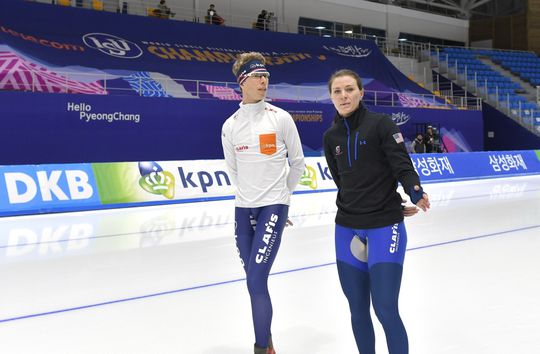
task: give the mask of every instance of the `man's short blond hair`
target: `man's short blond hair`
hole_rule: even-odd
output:
[[[261,53],[257,52],[250,52],[246,53],[243,53],[238,56],[232,68],[233,74],[238,77],[238,72],[241,67],[246,63],[253,60],[258,60],[265,64],[265,59],[263,55]]]

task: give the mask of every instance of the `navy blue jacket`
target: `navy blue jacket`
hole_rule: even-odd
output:
[[[420,186],[420,181],[404,145],[403,139],[398,127],[388,115],[370,112],[361,106],[350,117],[343,118],[337,114],[333,125],[324,133],[324,152],[329,169],[338,189],[337,202],[338,210],[335,223],[347,227],[361,229],[382,227],[403,221],[403,214],[401,206],[402,200],[400,194],[396,191],[399,181],[402,185],[406,193],[410,195],[412,188],[416,185]]]

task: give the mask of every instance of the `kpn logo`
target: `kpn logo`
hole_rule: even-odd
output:
[[[139,185],[146,191],[150,193],[163,196],[169,199],[174,199],[175,183],[174,175],[168,171],[164,171],[158,163],[154,162],[139,162],[138,166],[141,177],[139,179]]]
[[[303,173],[300,179],[300,180],[299,184],[302,185],[310,187],[312,189],[317,189],[317,181],[316,170],[312,167],[308,165],[306,165]]]

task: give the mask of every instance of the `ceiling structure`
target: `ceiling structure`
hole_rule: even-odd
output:
[[[433,13],[446,16],[467,19],[473,19],[500,16],[505,16],[519,14],[525,12],[526,0],[367,0],[370,1],[399,6],[406,8]]]

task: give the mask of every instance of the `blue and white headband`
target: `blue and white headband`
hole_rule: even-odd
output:
[[[247,78],[255,74],[264,74],[269,76],[270,74],[263,63],[258,60],[252,60],[242,65],[238,71],[237,81],[241,86]]]

